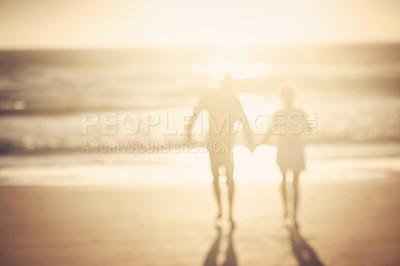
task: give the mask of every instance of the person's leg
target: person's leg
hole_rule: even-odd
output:
[[[286,218],[287,218],[288,214],[287,199],[287,191],[286,187],[287,181],[286,183],[287,177],[287,171],[283,169],[281,169],[282,177],[281,188],[281,192],[283,204],[284,210],[283,217]]]
[[[233,225],[234,224],[233,215],[233,204],[234,200],[235,186],[233,174],[234,170],[233,158],[233,154],[228,154],[224,164],[226,171],[227,184],[228,190],[229,210],[229,217],[232,224]]]
[[[298,171],[294,171],[293,174],[293,221],[295,226],[298,227],[297,218],[298,205],[299,197],[299,176],[300,172]]]
[[[219,183],[219,169],[220,165],[218,161],[211,153],[210,155],[210,159],[211,169],[213,177],[213,187],[214,193],[216,198],[218,211],[217,218],[220,218],[222,215],[221,196],[220,188]]]
[[[235,189],[235,185],[233,175],[233,168],[229,168],[231,169],[226,169],[226,173],[228,190],[229,209],[229,217],[232,223],[233,223],[233,205]]]

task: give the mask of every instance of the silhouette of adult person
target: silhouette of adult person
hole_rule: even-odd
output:
[[[283,104],[283,108],[272,114],[270,121],[270,125],[269,136],[273,136],[277,149],[277,163],[280,169],[282,176],[281,190],[284,210],[284,218],[288,217],[287,177],[289,172],[291,171],[293,175],[293,186],[292,209],[292,217],[293,223],[296,228],[298,227],[298,220],[297,220],[299,196],[299,180],[300,172],[305,169],[305,162],[302,137],[307,131],[307,121],[305,113],[300,109],[295,107],[294,104],[295,94],[293,89],[294,85],[286,85],[281,88],[280,94]]]
[[[241,104],[233,90],[234,79],[228,74],[221,82],[221,86],[212,93],[201,98],[198,104],[195,108],[189,124],[187,128],[188,138],[188,142],[190,139],[190,133],[197,118],[201,111],[207,111],[209,128],[208,137],[208,149],[211,167],[211,171],[213,176],[213,187],[217,203],[218,210],[217,219],[222,217],[221,195],[219,179],[220,174],[219,170],[220,166],[225,168],[226,181],[228,189],[229,213],[229,218],[232,226],[234,226],[233,211],[233,206],[235,185],[233,176],[234,166],[233,153],[234,139],[237,131],[234,127],[235,122],[241,122],[246,133],[248,143],[251,150],[254,148],[249,125]],[[217,150],[216,147],[223,147]]]

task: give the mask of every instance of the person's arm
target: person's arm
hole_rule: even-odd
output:
[[[270,130],[268,130],[268,132],[262,137],[261,142],[263,144],[267,144],[270,138],[271,134]]]
[[[246,115],[241,104],[239,104],[239,111],[240,109],[239,115],[240,121],[242,124],[244,132],[245,130],[247,145],[250,151],[253,151],[255,148],[256,147],[253,136],[253,133]]]
[[[273,129],[274,131],[275,121],[275,113],[272,113],[269,117],[267,124],[268,129],[266,133],[262,137],[260,141],[261,144],[267,144],[271,137],[272,133]]]
[[[203,108],[203,103],[202,98],[194,109],[193,112],[193,113],[190,119],[186,129],[186,138],[188,142],[191,138],[191,132],[194,126],[194,124],[196,120]]]
[[[268,120],[268,130],[266,134],[263,139],[263,143],[268,143],[268,142],[271,137],[272,133],[275,129],[275,125],[276,113],[272,113]]]

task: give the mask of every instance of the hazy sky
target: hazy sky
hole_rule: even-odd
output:
[[[400,41],[400,0],[312,0],[307,1],[293,0],[249,0],[245,1],[225,0],[202,0],[196,1],[184,0],[64,0],[0,0],[0,48],[81,47],[93,47],[161,45],[214,45],[232,47],[270,43],[335,42],[371,42]]]

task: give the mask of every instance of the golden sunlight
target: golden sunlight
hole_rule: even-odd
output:
[[[400,265],[400,0],[82,0],[0,0],[0,170],[0,266],[51,265],[173,266],[332,265]]]
[[[225,48],[234,48],[264,44],[278,43],[295,44],[293,43],[383,41],[394,41],[398,36],[399,17],[398,13],[399,5],[398,1],[375,1],[371,0],[339,1],[304,1],[286,0],[280,1],[268,0],[230,1],[226,0],[218,1],[207,0],[201,1],[172,0],[166,1],[155,0],[143,1],[120,0],[115,2],[104,0],[95,1],[87,0],[82,1],[77,5],[71,5],[70,1],[35,0],[24,3],[24,8],[21,8],[18,1],[10,1],[1,5],[0,12],[0,31],[4,33],[0,37],[0,47],[111,47],[144,46],[217,46]],[[370,19],[368,14],[375,13],[375,19]],[[361,5],[363,12],[358,12]]]

